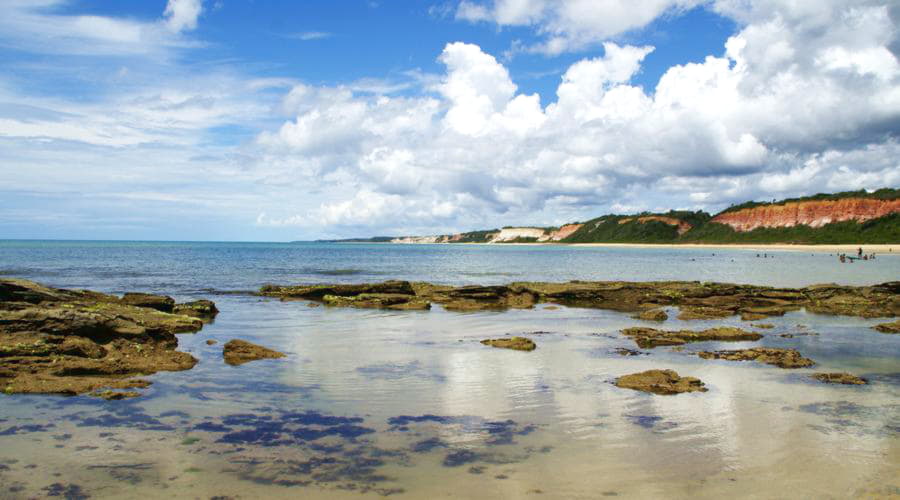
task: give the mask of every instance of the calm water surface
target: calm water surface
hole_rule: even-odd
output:
[[[756,364],[701,360],[691,353],[712,348],[740,348],[760,343],[696,343],[679,352],[661,346],[636,357],[620,357],[612,350],[635,345],[617,333],[621,328],[648,324],[612,311],[558,307],[502,312],[453,313],[442,310],[398,312],[325,308],[220,292],[257,289],[262,283],[357,282],[400,278],[454,284],[568,279],[697,280],[796,286],[825,282],[867,284],[900,279],[900,256],[885,255],[872,262],[843,265],[827,253],[771,252],[766,260],[747,250],[301,244],[0,242],[0,273],[64,287],[83,287],[109,292],[144,291],[169,293],[180,300],[207,297],[216,301],[222,313],[199,333],[179,336],[181,348],[201,360],[194,370],[150,376],[154,383],[142,398],[112,403],[85,397],[0,396],[0,498],[65,497],[344,497],[664,498],[724,497],[797,498],[894,497],[900,492],[900,336],[879,334],[868,327],[884,320],[821,316],[798,312],[772,319],[761,345],[796,348],[819,364],[812,369],[786,370]],[[609,383],[618,376],[652,368],[671,368],[706,381],[709,392],[662,397],[620,389]],[[230,367],[221,362],[221,344],[238,337],[286,352],[289,357]],[[526,353],[484,347],[479,339],[521,333],[537,341],[538,350]],[[814,371],[848,371],[871,379],[863,388],[812,383],[807,376]],[[666,321],[663,328],[702,328],[718,325],[750,326],[736,318],[714,321]]]

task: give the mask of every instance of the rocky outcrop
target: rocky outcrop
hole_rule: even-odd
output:
[[[242,340],[235,339],[226,343],[223,348],[223,356],[226,363],[233,366],[238,366],[252,361],[264,359],[275,359],[285,357],[285,354],[277,351]]]
[[[326,305],[338,307],[372,308],[379,309],[408,310],[428,310],[431,306],[430,302],[418,298],[413,295],[403,294],[380,294],[365,293],[353,296],[326,295],[321,298]]]
[[[900,333],[900,320],[892,322],[879,324],[873,327],[872,328],[882,333],[893,334]]]
[[[173,312],[175,305],[175,301],[172,297],[166,296],[143,293],[125,293],[121,299],[121,303],[138,307],[143,307],[150,308],[169,313]]]
[[[181,304],[176,304],[173,309],[174,313],[198,318],[206,322],[212,321],[217,315],[219,311],[215,305],[215,303],[209,300],[202,299]]]
[[[177,351],[177,333],[196,332],[203,327],[201,319],[161,311],[179,307],[167,297],[144,294],[128,294],[123,298],[91,291],[55,289],[25,280],[1,279],[0,284],[0,386],[6,393],[49,393],[72,394],[91,393],[106,389],[140,388],[148,386],[149,382],[131,377],[165,371],[178,371],[192,368],[197,361],[190,354]]]
[[[506,285],[457,287],[401,281],[389,281],[375,284],[288,286],[267,285],[260,290],[260,294],[286,300],[301,299],[325,302],[325,296],[330,296],[327,302],[335,306],[424,309],[426,303],[439,303],[449,310],[466,311],[533,307],[536,303],[551,303],[575,307],[599,308],[633,313],[673,306],[680,309],[679,319],[709,319],[739,315],[757,320],[804,308],[814,313],[867,317],[892,317],[900,314],[900,281],[861,287],[833,285],[818,285],[797,289],[714,283],[688,282],[596,282],[574,281],[566,283],[519,282]]]
[[[614,384],[619,387],[661,395],[671,395],[688,392],[706,392],[705,384],[700,379],[692,377],[682,377],[676,372],[672,370],[649,370],[642,372],[623,376],[618,378]]]
[[[532,351],[536,349],[536,345],[532,340],[522,337],[510,337],[512,338],[488,339],[482,340],[481,343],[482,344],[498,348],[501,348],[524,351]]]
[[[713,218],[711,222],[725,224],[740,232],[747,232],[759,228],[780,228],[804,225],[817,228],[833,222],[850,221],[863,222],[900,212],[900,199],[888,200],[865,198],[846,198],[834,200],[815,200],[770,204],[720,213]]]
[[[658,346],[684,345],[689,342],[714,341],[753,341],[758,340],[764,336],[758,333],[745,331],[734,327],[719,327],[698,331],[686,330],[670,331],[641,327],[622,329],[622,334],[632,338],[640,348],[652,348]]]
[[[868,384],[868,380],[848,373],[816,373],[811,376],[812,378],[824,383],[850,385],[864,385]]]
[[[633,316],[633,318],[642,320],[647,321],[653,321],[662,322],[668,320],[668,315],[664,310],[660,309],[648,309],[650,310],[643,311]]]
[[[705,351],[698,352],[698,356],[704,359],[721,359],[733,361],[747,361],[751,360],[784,368],[802,368],[812,366],[815,364],[812,360],[801,356],[799,352],[793,349],[771,348],[758,347],[749,349],[737,350]]]

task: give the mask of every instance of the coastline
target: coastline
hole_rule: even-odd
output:
[[[339,242],[343,243],[354,243],[400,245],[437,245],[442,246],[449,245],[456,246],[479,245],[502,246],[560,246],[583,247],[636,248],[672,248],[754,250],[769,251],[773,250],[804,251],[855,254],[858,248],[862,248],[866,254],[875,253],[881,255],[896,253],[900,256],[900,243],[894,244],[796,244],[780,243],[628,243],[569,243],[547,242],[509,243],[447,243],[425,242],[404,243],[388,242]]]

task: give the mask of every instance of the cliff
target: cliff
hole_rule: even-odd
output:
[[[759,228],[783,228],[804,225],[813,228],[819,228],[831,223],[847,221],[864,222],[900,212],[900,199],[888,200],[861,198],[846,198],[834,200],[789,202],[782,204],[770,204],[720,213],[713,218],[711,222],[724,224],[739,232],[747,232]]]

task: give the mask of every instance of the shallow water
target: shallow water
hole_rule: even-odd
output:
[[[868,327],[881,321],[794,313],[770,320],[761,345],[796,348],[819,364],[812,369],[788,370],[752,363],[702,360],[691,353],[712,348],[738,348],[759,343],[695,343],[678,352],[666,347],[643,350],[646,355],[623,358],[612,351],[619,347],[636,348],[618,329],[646,324],[618,312],[560,307],[502,312],[454,313],[442,310],[398,312],[311,307],[307,304],[228,294],[213,296],[222,313],[199,333],[179,336],[181,346],[201,361],[193,370],[149,376],[155,382],[142,398],[112,403],[85,397],[0,396],[0,499],[56,495],[72,497],[348,497],[389,495],[403,498],[470,497],[534,498],[667,497],[847,498],[900,495],[900,336],[879,334]],[[254,289],[264,282],[345,281],[402,278],[451,283],[494,283],[525,279],[698,279],[798,286],[814,282],[871,283],[900,278],[900,259],[888,255],[850,270],[825,256],[781,252],[763,265],[748,251],[638,250],[555,247],[405,247],[365,245],[129,244],[0,242],[0,269],[56,286],[80,286],[105,291],[165,291],[182,299],[209,296],[202,289],[229,290]],[[617,376],[652,368],[667,368],[705,380],[710,392],[664,397],[620,389],[610,384]],[[221,362],[221,344],[236,337],[286,352],[289,357],[230,367]],[[823,385],[807,379],[813,371],[848,371],[871,379],[865,387]],[[539,345],[529,353],[485,347],[479,339],[523,333]],[[750,326],[736,318],[714,321],[667,321],[662,327]],[[361,274],[322,273],[357,268]]]

